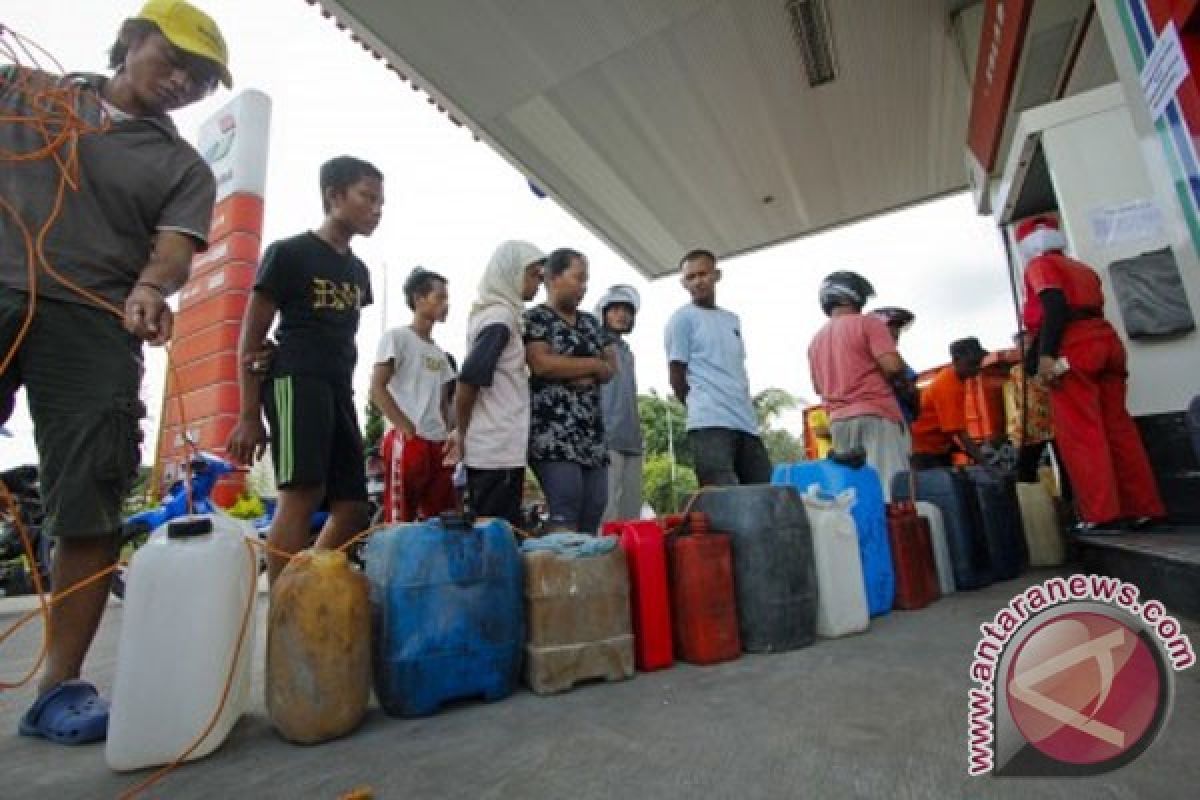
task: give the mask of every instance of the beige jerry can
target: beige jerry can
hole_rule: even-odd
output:
[[[1063,565],[1065,558],[1065,548],[1053,500],[1042,482],[1026,483],[1017,482],[1016,486],[1019,506],[1027,545],[1030,567],[1049,567]]]
[[[630,678],[634,672],[634,642],[631,626],[628,574],[624,552],[619,547],[601,555],[573,557],[547,550],[524,553],[525,591],[528,624],[525,675],[529,687],[537,694],[550,694],[565,691],[584,681],[602,678],[610,682]]]

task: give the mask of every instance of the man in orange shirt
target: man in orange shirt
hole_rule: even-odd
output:
[[[963,451],[977,463],[984,464],[988,461],[975,442],[967,435],[965,409],[966,392],[964,382],[979,374],[983,359],[987,353],[976,338],[970,337],[955,341],[950,345],[951,365],[943,368],[936,376],[931,384],[920,393],[920,410],[912,429],[913,451],[913,464],[917,469],[951,466],[953,454],[957,451]]]
[[[1073,486],[1081,530],[1106,527],[1121,520],[1140,527],[1166,514],[1140,435],[1125,406],[1128,373],[1126,351],[1113,327],[1103,316],[1104,299],[1100,277],[1092,268],[1063,254],[1067,243],[1053,218],[1040,216],[1020,222],[1015,232],[1021,252],[1027,262],[1024,275],[1025,301],[1023,320],[1026,328],[1036,332],[1037,378],[1050,389],[1050,401],[1060,449]]]

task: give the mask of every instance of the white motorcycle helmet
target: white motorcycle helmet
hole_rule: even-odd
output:
[[[634,287],[624,284],[618,284],[612,286],[604,293],[595,307],[595,314],[603,325],[604,315],[608,307],[614,304],[623,303],[630,305],[633,309],[635,318],[640,309],[640,295]],[[634,322],[630,322],[630,330],[632,331]]]

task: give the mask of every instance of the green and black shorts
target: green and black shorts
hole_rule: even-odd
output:
[[[278,487],[282,489],[297,487],[324,485],[326,499],[330,501],[344,500],[365,501],[367,497],[363,438],[359,427],[351,386],[322,377],[296,374],[274,376],[263,384],[263,402],[270,430],[271,448]]]

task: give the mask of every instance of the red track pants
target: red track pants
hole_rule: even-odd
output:
[[[1074,492],[1079,515],[1083,521],[1101,524],[1142,517],[1162,518],[1166,514],[1138,429],[1125,407],[1127,381],[1126,352],[1114,329],[1103,318],[1070,322],[1063,336],[1061,355],[1067,358],[1070,368],[1050,395],[1056,437]]]
[[[395,429],[389,429],[384,435],[380,451],[384,462],[384,522],[407,522],[435,516],[442,512],[455,510],[456,498],[452,483],[452,468],[443,466],[443,443],[399,434]]]

